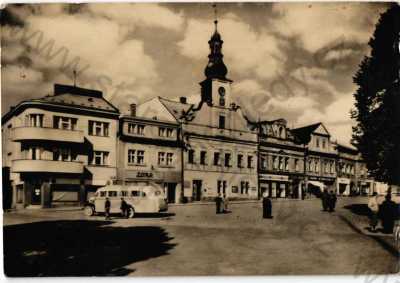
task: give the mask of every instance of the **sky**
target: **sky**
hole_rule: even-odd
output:
[[[208,61],[209,48],[207,42],[214,31],[214,12],[211,3],[142,3],[138,4],[122,3],[58,4],[8,5],[3,12],[1,37],[2,65],[1,95],[2,115],[22,100],[41,97],[52,93],[54,83],[73,84],[75,79],[77,86],[102,90],[107,98],[124,112],[128,110],[130,103],[140,103],[157,96],[175,99],[185,95],[192,104],[200,100],[200,87],[198,83],[204,79],[204,69]],[[336,141],[345,144],[350,144],[352,121],[350,117],[350,111],[354,104],[353,94],[356,88],[352,79],[363,57],[370,52],[368,43],[381,13],[387,9],[387,3],[347,3],[343,2],[327,3],[217,3],[218,30],[224,42],[223,47],[224,61],[228,69],[228,78],[233,80],[232,97],[252,120],[262,120],[287,119],[289,127],[294,128],[322,121]]]

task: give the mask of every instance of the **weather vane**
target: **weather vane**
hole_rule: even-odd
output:
[[[215,2],[212,6],[214,9],[214,15],[215,19],[214,22],[215,26],[215,30],[217,30],[217,26],[218,22],[217,17],[217,5]]]

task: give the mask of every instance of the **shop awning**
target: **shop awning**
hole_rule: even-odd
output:
[[[308,183],[318,187],[322,190],[323,190],[325,186],[322,182],[316,181],[308,181]]]

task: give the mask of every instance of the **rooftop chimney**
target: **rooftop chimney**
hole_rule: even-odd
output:
[[[180,103],[185,104],[187,104],[187,98],[185,97],[180,97]]]
[[[130,112],[131,116],[135,117],[136,115],[136,111],[137,105],[135,103],[131,103],[133,104],[130,104]]]

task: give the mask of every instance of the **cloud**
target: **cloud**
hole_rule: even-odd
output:
[[[305,48],[311,52],[314,52],[339,39],[343,41],[352,41],[365,44],[367,43],[373,31],[375,22],[377,21],[379,14],[375,11],[384,7],[369,5],[363,3],[277,3],[273,5],[273,12],[280,16],[273,20],[272,27],[281,34],[288,37],[298,37],[301,41]]]
[[[231,70],[241,75],[255,75],[260,78],[269,78],[275,76],[276,72],[283,66],[280,59],[282,55],[279,46],[279,40],[265,31],[257,32],[248,24],[239,20],[237,16],[230,14],[219,22],[218,29],[224,41],[223,52],[228,70]],[[181,54],[192,59],[200,59],[204,60],[209,52],[207,43],[214,31],[213,25],[208,21],[196,19],[189,19],[183,40],[178,43]]]
[[[91,13],[96,16],[101,16],[114,21],[123,25],[138,25],[147,27],[160,28],[175,31],[179,31],[183,27],[184,19],[182,14],[173,12],[167,8],[154,4],[145,3],[135,4],[127,3],[109,4],[100,3],[88,6]]]

